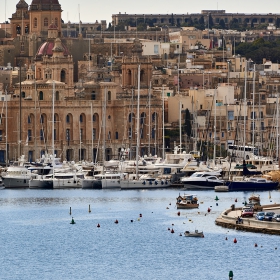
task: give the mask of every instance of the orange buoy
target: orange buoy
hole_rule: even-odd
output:
[[[237,239],[235,237],[233,242],[236,243],[237,243]]]
[[[174,233],[174,231],[172,227],[171,233]]]
[[[254,246],[257,247],[258,247],[258,246],[256,242]]]
[[[116,218],[115,223],[118,224],[118,220]]]
[[[99,222],[97,225],[98,229],[100,226]]]
[[[180,216],[180,211],[179,212],[178,210],[177,215]]]

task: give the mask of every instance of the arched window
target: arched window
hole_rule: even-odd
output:
[[[61,70],[61,74],[60,77],[61,75],[60,79],[61,77],[61,82],[64,82],[65,84],[66,78],[66,74],[65,70]]]
[[[118,137],[118,132],[116,130],[115,135],[115,139],[118,139],[119,135]]]
[[[92,91],[91,96],[91,100],[96,100],[96,98],[95,91]]]
[[[21,92],[21,97],[24,98],[25,98],[26,94],[25,96],[25,92]]]
[[[111,91],[108,91],[108,101],[112,100],[111,99]]]
[[[31,118],[29,114],[28,119],[28,124],[31,124]]]
[[[145,73],[144,70],[141,70],[140,73],[140,82],[143,82],[144,81],[144,77]]]
[[[42,114],[40,117],[40,123],[44,123],[44,116]]]
[[[80,122],[83,122],[83,115],[81,113],[80,118]]]
[[[140,124],[144,124],[145,122],[146,115],[143,111],[143,113],[141,113]]]
[[[42,91],[40,91],[39,94],[39,100],[43,100],[44,99],[44,95]]]
[[[55,98],[56,101],[59,101],[59,91],[56,91]]]
[[[37,18],[34,18],[33,23],[33,27],[36,28],[37,28],[37,24],[38,24]]]
[[[130,112],[129,116],[128,120],[129,118],[129,123],[131,123],[134,116],[133,117],[133,113],[131,113]]]
[[[157,120],[157,114],[155,111],[152,115],[152,122],[156,122]]]
[[[47,27],[48,27],[49,23],[48,25],[48,18],[44,18],[44,26]]]
[[[69,113],[66,117],[66,123],[70,123],[70,116]]]
[[[92,121],[95,122],[96,120],[96,115],[93,115],[92,117]]]
[[[109,130],[108,135],[108,140],[112,139],[111,138],[111,132]]]

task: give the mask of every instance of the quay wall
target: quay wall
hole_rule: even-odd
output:
[[[280,222],[268,221],[261,221],[257,220],[253,217],[254,218],[242,218],[243,222],[243,224],[236,224],[237,218],[237,216],[240,216],[241,210],[243,208],[235,208],[234,210],[232,209],[228,209],[224,210],[220,216],[215,221],[216,225],[237,230],[247,231],[251,232],[262,233],[267,234],[280,235]],[[259,211],[263,211],[279,209],[280,208],[280,204],[275,204],[271,205],[264,205],[260,207]]]

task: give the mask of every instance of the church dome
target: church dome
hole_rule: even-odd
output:
[[[36,54],[36,58],[37,60],[42,58],[44,56],[49,56],[49,57],[53,56],[53,50],[57,50],[53,47],[55,47],[55,42],[53,41],[48,41],[41,44],[41,45],[38,50]],[[66,46],[61,42],[60,46],[58,47],[62,47],[61,52],[63,52],[63,55],[66,56],[70,55],[70,54]],[[57,46],[56,47],[57,49]]]
[[[28,5],[24,0],[20,0],[16,6],[17,9],[25,9],[23,8],[28,9]]]

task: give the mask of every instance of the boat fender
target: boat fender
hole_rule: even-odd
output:
[[[142,181],[144,182],[141,184],[145,185],[146,183],[146,181]]]
[[[155,185],[158,185],[158,183],[159,182],[155,181]]]
[[[166,186],[168,183],[167,179],[165,182]]]
[[[165,182],[161,181],[161,185],[165,184],[163,183]]]
[[[149,184],[152,185],[152,181],[149,181]]]

